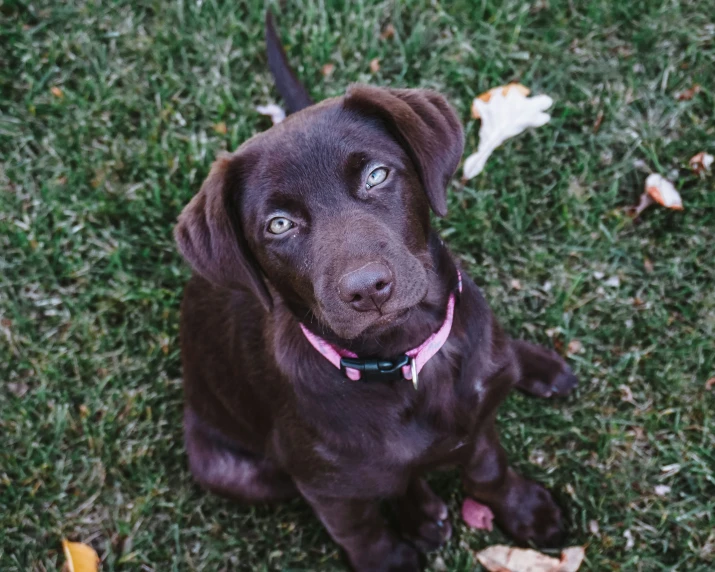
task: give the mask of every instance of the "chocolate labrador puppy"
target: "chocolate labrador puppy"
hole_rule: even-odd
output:
[[[219,156],[197,195],[182,211],[174,234],[180,251],[195,271],[186,288],[182,306],[181,342],[185,395],[185,439],[191,473],[203,487],[250,504],[303,496],[357,571],[419,570],[420,552],[441,546],[451,535],[446,506],[429,488],[424,473],[437,468],[460,467],[466,494],[491,508],[497,524],[520,544],[559,545],[564,537],[562,513],[548,491],[510,469],[495,426],[496,409],[513,388],[541,397],[568,394],[577,382],[564,360],[552,351],[506,336],[476,285],[466,276],[430,224],[430,208],[438,217],[447,214],[446,188],[463,154],[463,131],[456,113],[440,94],[426,90],[352,85],[344,95],[314,105],[290,69],[269,16],[266,23],[269,63],[292,116],[245,142],[236,152]],[[384,499],[393,505],[400,533],[387,526],[380,509]]]

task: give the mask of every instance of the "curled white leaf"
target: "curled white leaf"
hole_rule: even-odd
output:
[[[629,551],[633,548],[635,544],[635,540],[632,533],[630,529],[627,529],[623,534],[623,536],[626,540],[625,551]]]
[[[477,152],[466,158],[464,166],[464,179],[471,179],[481,172],[493,151],[505,141],[521,133],[529,127],[541,127],[550,120],[550,115],[544,112],[554,103],[550,96],[542,95],[527,98],[521,90],[515,89],[508,89],[505,94],[503,90],[491,90],[489,101],[484,101],[478,98],[473,101],[473,108],[482,120],[479,135],[479,143]]]
[[[259,114],[267,116],[271,118],[273,125],[277,124],[281,122],[285,119],[286,115],[285,111],[281,107],[276,104],[270,104],[263,106],[257,106],[256,110]]]
[[[689,162],[690,167],[698,174],[705,173],[709,171],[715,159],[711,154],[704,152],[700,152],[691,158]]]
[[[520,84],[515,83],[511,83],[506,85],[493,88],[483,93],[473,100],[471,109],[472,117],[475,119],[480,119],[480,112],[476,104],[476,101],[481,101],[485,103],[488,103],[493,95],[500,92],[502,95],[506,95],[510,90],[516,90],[526,97],[530,94],[530,89]]]
[[[658,174],[652,174],[647,177],[645,184],[646,193],[656,202],[667,208],[678,210],[683,210],[683,206],[681,196],[670,181]]]

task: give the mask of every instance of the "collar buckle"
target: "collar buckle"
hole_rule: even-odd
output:
[[[340,360],[340,369],[344,376],[348,377],[347,372],[347,368],[353,369],[360,372],[360,380],[368,382],[378,381],[383,382],[397,381],[403,379],[402,368],[410,364],[410,358],[404,354],[392,359],[366,358],[368,359],[358,358],[342,357]]]

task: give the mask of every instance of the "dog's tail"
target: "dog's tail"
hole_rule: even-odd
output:
[[[301,83],[289,65],[288,60],[277,33],[272,12],[267,9],[265,23],[265,35],[269,68],[273,76],[277,88],[285,103],[287,114],[293,113],[314,104],[306,89]]]

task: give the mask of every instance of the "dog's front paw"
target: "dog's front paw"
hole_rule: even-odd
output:
[[[564,370],[556,376],[551,383],[549,390],[551,395],[545,395],[545,397],[563,397],[571,393],[578,386],[578,379],[572,372],[570,368],[567,365]]]
[[[383,551],[384,546],[372,546],[364,547],[360,552],[353,554],[350,558],[353,570],[357,572],[420,572],[423,568],[422,557],[416,548],[407,542],[394,539],[387,550]]]
[[[578,379],[573,373],[564,359],[554,351],[549,349],[522,341],[515,341],[514,346],[521,370],[521,377],[516,384],[516,388],[523,392],[533,396],[544,398],[563,397],[571,393],[578,384]]]
[[[386,570],[390,572],[417,572],[423,569],[420,555],[414,547],[405,542],[400,542],[397,546],[395,550],[391,553],[388,561]]]
[[[562,546],[566,538],[566,530],[562,512],[547,489],[538,483],[526,479],[520,478],[519,483],[512,487],[504,501],[495,511],[496,523],[518,543],[522,545],[534,544],[539,547],[550,548]]]
[[[448,519],[447,506],[442,504],[443,510],[438,513],[429,513],[416,510],[403,512],[400,516],[400,528],[403,535],[417,546],[420,551],[425,552],[436,550],[441,547],[451,538],[452,530],[452,526]]]
[[[564,397],[570,394],[578,386],[578,379],[566,365],[563,370],[552,377],[554,378],[541,379],[527,378],[522,380],[517,384],[517,388],[530,395],[543,398]]]
[[[435,494],[431,490],[425,481],[420,482],[412,486],[409,494],[397,501],[395,507],[401,533],[412,542],[423,552],[429,552],[438,549],[448,541],[452,533],[452,527],[448,519],[448,510],[446,504]]]

